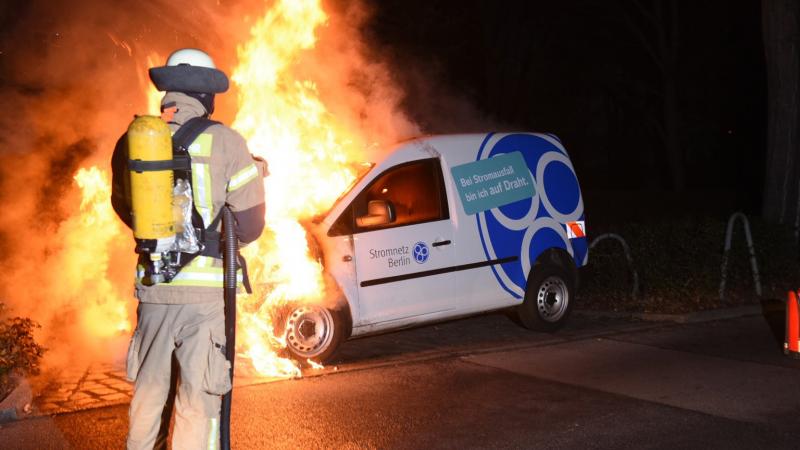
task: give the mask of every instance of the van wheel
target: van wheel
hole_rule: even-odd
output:
[[[538,331],[552,332],[561,327],[566,321],[571,311],[574,289],[572,279],[564,268],[558,265],[542,263],[534,266],[526,288],[525,298],[523,304],[517,307],[517,313],[520,321],[524,327]]]
[[[338,347],[344,340],[346,333],[341,312],[332,310],[318,305],[298,305],[290,310],[286,319],[286,337],[287,349],[293,358],[304,365],[308,365],[309,359],[317,363],[323,364],[330,361]]]

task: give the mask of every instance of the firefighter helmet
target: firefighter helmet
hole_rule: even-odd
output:
[[[150,68],[149,73],[151,79],[159,91],[169,91],[189,93],[200,93],[213,94],[227,91],[229,84],[227,76],[221,71],[217,69],[211,57],[206,53],[200,50],[191,48],[185,48],[173,52],[169,57],[165,66]]]
[[[167,58],[166,66],[177,66],[183,64],[187,64],[191,66],[204,67],[213,69],[217,69],[212,59],[208,54],[201,50],[192,48],[178,49]]]

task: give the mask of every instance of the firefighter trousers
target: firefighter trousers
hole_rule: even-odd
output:
[[[178,373],[178,384],[175,401],[175,418],[172,442],[172,449],[214,449],[219,447],[219,422],[221,398],[231,387],[229,364],[225,357],[224,304],[220,301],[189,304],[171,304],[139,303],[138,322],[128,351],[127,370],[128,379],[136,382],[129,412],[130,423],[127,445],[128,449],[153,449],[162,424],[162,414],[168,401],[173,355],[177,363]]]

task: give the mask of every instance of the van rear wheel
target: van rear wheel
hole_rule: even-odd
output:
[[[290,310],[286,319],[286,339],[287,349],[293,358],[304,365],[308,365],[308,360],[323,364],[329,361],[345,338],[346,333],[341,311],[332,310],[318,305],[297,305]]]
[[[541,263],[534,266],[526,288],[525,298],[523,304],[517,307],[517,313],[520,321],[524,327],[537,331],[552,332],[563,326],[570,314],[574,297],[574,283],[566,270],[559,265],[545,263]]]

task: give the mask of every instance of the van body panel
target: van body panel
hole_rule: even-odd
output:
[[[437,273],[438,269],[445,269],[456,264],[455,249],[452,245],[432,247],[434,242],[452,241],[452,227],[448,219],[405,227],[364,233],[354,235],[356,254],[356,268],[361,315],[358,324],[382,322],[455,309],[456,304],[455,289],[457,274],[453,272]],[[390,250],[393,254],[387,254],[386,250]]]
[[[325,268],[339,285],[351,311],[354,335],[377,332],[517,305],[523,302],[528,276],[538,257],[550,248],[563,249],[579,268],[588,262],[588,245],[585,235],[584,206],[577,177],[566,150],[555,135],[531,133],[491,133],[425,137],[402,143],[391,149],[332,209],[313,232],[325,247]],[[355,214],[365,195],[378,195],[375,187],[403,167],[424,164],[432,159],[438,162],[444,217],[439,220],[390,224],[372,229],[354,229],[352,235],[330,237],[327,233],[336,222]],[[425,181],[421,178],[408,185],[389,180],[387,198],[395,200],[397,208],[412,210],[414,201],[395,193],[399,191],[414,192],[422,204],[430,201],[425,195],[440,195],[432,188],[417,192],[413,187]],[[426,256],[422,259],[417,251],[423,247]]]

